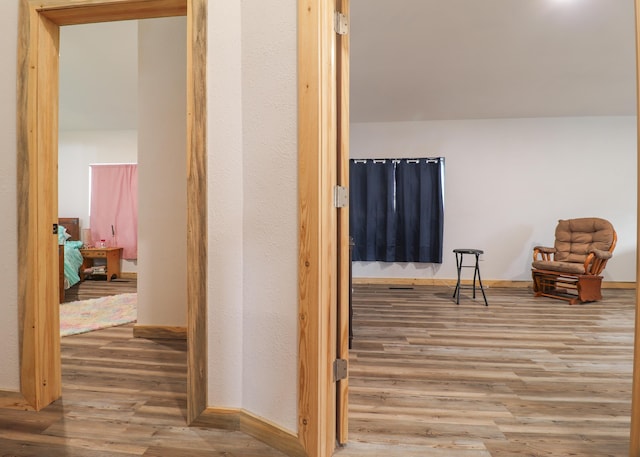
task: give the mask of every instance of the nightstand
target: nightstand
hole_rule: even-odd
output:
[[[106,271],[107,281],[111,281],[113,278],[117,278],[121,276],[121,260],[123,248],[119,247],[107,247],[103,248],[84,248],[79,250],[83,257],[83,263],[80,270],[80,277],[83,281],[85,278],[85,270],[93,267],[95,259],[106,259]]]

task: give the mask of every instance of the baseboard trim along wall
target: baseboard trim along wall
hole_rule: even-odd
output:
[[[166,339],[187,340],[187,328],[184,327],[141,325],[135,324],[133,328],[133,335],[135,338],[158,339]]]
[[[444,286],[455,287],[457,280],[453,279],[419,278],[365,278],[361,277],[352,279],[352,284],[359,284],[382,285],[386,284],[393,285],[401,285],[406,286],[410,285],[423,286]],[[507,288],[523,288],[532,287],[532,281],[486,280],[482,279],[484,287]],[[603,281],[602,288],[617,289],[636,289],[636,282]],[[465,285],[473,284],[471,279],[465,279],[460,282]]]
[[[22,394],[20,392],[0,391],[0,409],[7,409],[27,411],[36,411],[31,405],[30,406]]]
[[[120,277],[123,279],[137,279],[137,272],[121,272],[121,273]]]
[[[207,408],[190,426],[214,428],[235,431],[240,431],[249,435],[280,451],[289,456],[294,457],[306,457],[307,455],[296,435],[263,418],[257,416],[243,409],[237,408]]]

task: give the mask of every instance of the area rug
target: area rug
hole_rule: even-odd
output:
[[[122,294],[98,298],[65,303],[60,304],[60,326],[61,336],[65,336],[84,333],[96,330],[125,324],[135,322],[137,317],[137,293]]]

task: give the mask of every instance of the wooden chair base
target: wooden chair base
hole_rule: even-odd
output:
[[[602,276],[588,275],[574,275],[542,270],[532,270],[533,282],[534,296],[544,296],[567,301],[572,304],[596,301],[602,299],[601,290]]]

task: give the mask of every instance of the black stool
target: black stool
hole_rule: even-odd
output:
[[[479,256],[484,253],[482,250],[474,249],[455,249],[452,251],[456,254],[457,274],[457,283],[453,295],[456,299],[456,304],[459,304],[460,290],[462,288],[461,283],[461,274],[462,268],[474,268],[473,287],[473,297],[475,300],[476,294],[476,276],[477,276],[479,284],[484,300],[486,307],[488,304],[481,280],[479,266]],[[464,254],[475,255],[475,265],[463,265],[463,258]]]

